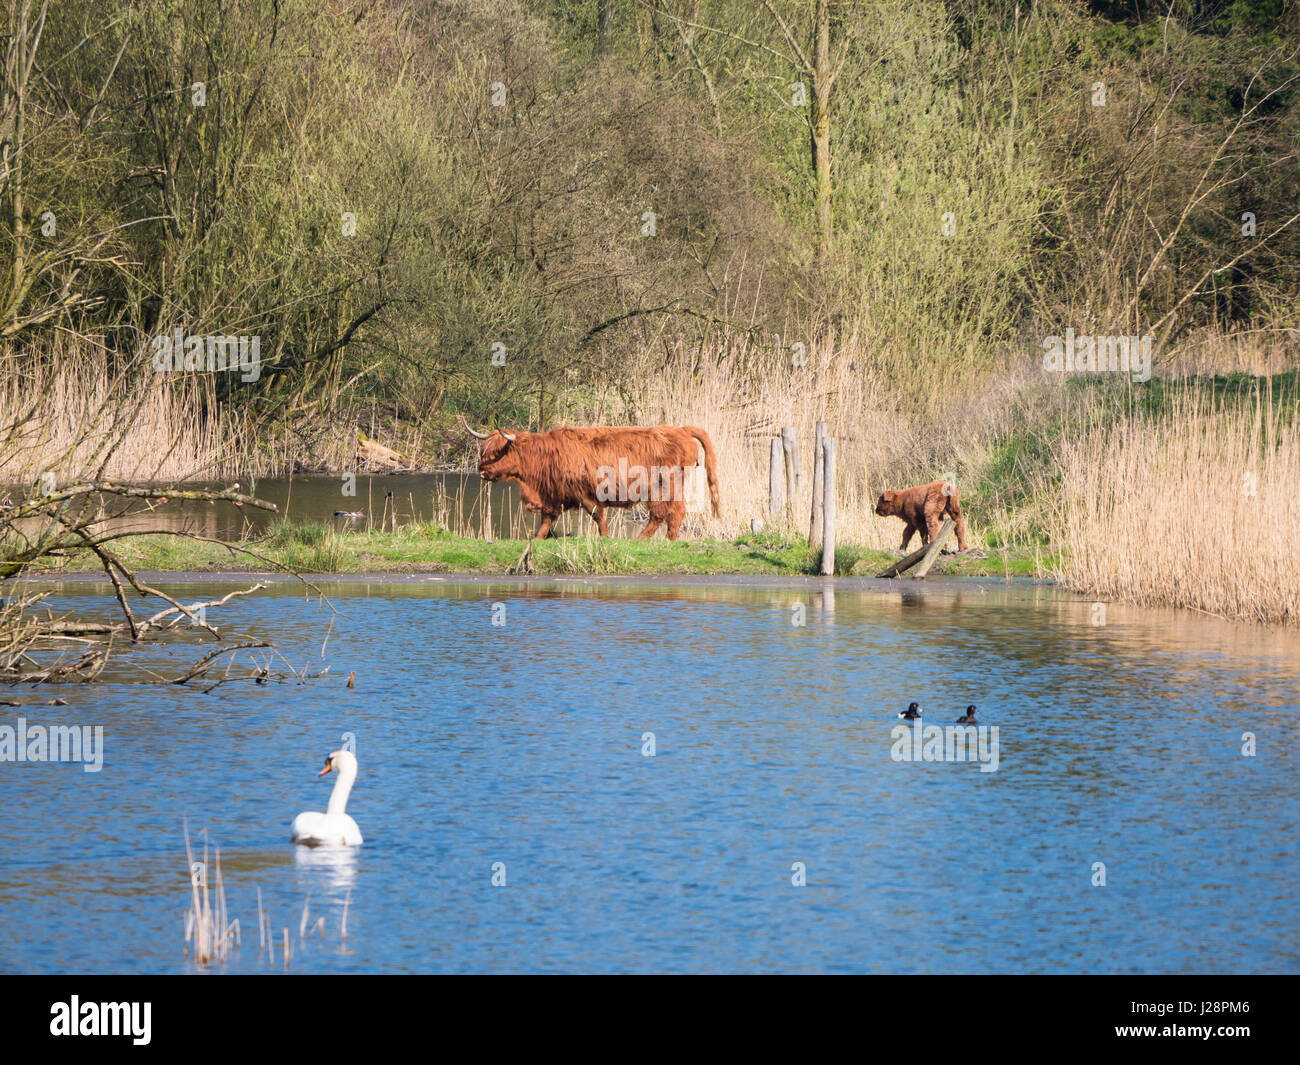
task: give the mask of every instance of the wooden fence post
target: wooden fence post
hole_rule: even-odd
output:
[[[786,506],[789,518],[793,519],[798,496],[800,476],[798,442],[796,430],[791,427],[783,427],[780,433],[785,466]]]
[[[784,477],[782,447],[780,439],[771,440],[769,480],[769,513],[773,518],[780,513],[782,501],[781,490]]]
[[[835,439],[827,437],[823,444],[824,465],[823,536],[821,566],[821,575],[831,577],[834,573],[835,549],[835,524],[836,516],[835,493],[835,466],[836,444]]]
[[[820,420],[816,422],[813,456],[813,482],[809,532],[808,537],[810,546],[815,548],[820,545],[822,532],[822,496],[824,491],[823,448],[826,433],[825,422]]]

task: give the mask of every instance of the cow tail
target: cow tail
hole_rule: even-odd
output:
[[[710,492],[713,512],[715,516],[720,516],[720,504],[719,491],[716,472],[716,455],[710,439],[704,429],[697,427],[687,427],[687,431],[700,443],[704,451],[706,471]]]

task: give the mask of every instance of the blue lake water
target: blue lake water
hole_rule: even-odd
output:
[[[1179,613],[1109,606],[1105,627],[1092,626],[1092,605],[1032,584],[930,581],[922,588],[868,581],[747,581],[465,581],[423,578],[326,585],[338,613],[286,583],[209,612],[211,621],[273,641],[294,668],[331,669],[325,680],[222,686],[210,693],[132,682],[143,664],[173,676],[212,645],[193,636],[131,654],[103,684],[1,690],[0,722],[102,724],[105,766],[0,763],[0,969],[9,972],[282,971],[282,929],[289,928],[292,972],[566,971],[1165,972],[1300,972],[1300,821],[1295,750],[1300,738],[1300,636]],[[184,954],[189,887],[183,820],[194,840],[218,843],[229,914],[241,922],[243,945],[225,962],[201,967]],[[929,723],[950,723],[973,701],[983,725],[998,725],[999,765],[892,759],[897,712],[917,698]],[[333,778],[315,775],[344,732],[353,733],[361,772],[348,806],[367,842],[353,853],[310,851],[287,842],[295,813],[324,809]],[[104,586],[66,584],[56,604],[109,612]],[[274,962],[258,949],[258,890],[278,942]],[[236,587],[229,582],[164,586],[189,601]],[[299,942],[304,904],[326,929]],[[1256,755],[1243,756],[1244,732],[1255,735]]]

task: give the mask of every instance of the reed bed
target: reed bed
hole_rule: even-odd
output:
[[[1166,371],[1180,376],[1242,374],[1265,377],[1295,370],[1300,349],[1300,330],[1260,326],[1226,330],[1210,327],[1194,330],[1174,344],[1164,355]]]
[[[174,482],[279,476],[294,470],[355,470],[359,431],[393,446],[416,466],[429,447],[425,425],[404,425],[394,439],[382,405],[341,396],[333,409],[255,420],[246,407],[220,399],[213,374],[158,375],[151,371],[146,350],[125,365],[94,338],[82,336],[62,340],[34,353],[0,346],[0,484],[29,484],[48,471],[62,484],[88,477],[126,482]]]
[[[221,866],[220,849],[214,846],[210,854],[206,835],[201,860],[196,861],[186,825],[185,832],[186,857],[191,889],[185,924],[185,952],[201,965],[227,961],[235,948],[242,946],[240,920],[229,918]],[[276,934],[270,912],[265,908],[260,886],[257,890],[258,959],[264,958],[268,966],[276,964],[279,945],[279,962],[287,972],[295,951],[288,925],[283,925],[280,934]],[[312,920],[309,895],[305,900],[299,920],[297,948],[304,949],[314,934],[323,948],[330,942],[326,917],[321,915]],[[344,901],[339,932],[339,949],[347,953],[348,917],[351,893],[350,889]]]
[[[228,920],[219,848],[214,848],[212,860],[210,865],[208,843],[205,837],[202,863],[196,862],[186,828],[185,837],[186,853],[191,885],[190,907],[187,912],[185,936],[187,952],[200,964],[226,960],[232,949],[240,944],[241,936],[238,919]]]
[[[1266,380],[1241,399],[1217,394],[1199,385],[1175,396],[1168,411],[1152,417],[1135,410],[1122,418],[1092,416],[1055,452],[1061,480],[1048,520],[1051,537],[1066,549],[1053,575],[1067,587],[1096,598],[1185,607],[1224,618],[1271,623],[1300,624],[1300,438],[1296,437],[1299,402],[1293,389],[1272,390]]]
[[[203,375],[164,377],[117,366],[104,348],[87,338],[60,343],[39,354],[0,350],[0,483],[30,484],[43,473],[53,473],[60,483],[91,477],[130,482],[226,478],[240,470],[251,443],[248,425],[227,410],[218,408],[211,378]]]

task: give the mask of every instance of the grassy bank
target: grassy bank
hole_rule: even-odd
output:
[[[821,553],[802,540],[768,533],[725,541],[644,541],[569,536],[538,542],[507,540],[491,542],[453,535],[434,523],[416,523],[392,532],[339,532],[320,524],[282,525],[266,538],[230,546],[173,536],[131,536],[116,542],[115,554],[135,570],[170,572],[253,572],[284,567],[305,573],[414,572],[499,575],[512,573],[614,575],[816,575]],[[1011,577],[1045,576],[1050,557],[1021,551],[972,552],[959,556],[942,556],[931,572],[935,575]],[[836,575],[870,576],[901,555],[847,544],[837,552]],[[94,571],[100,567],[95,559],[80,557],[40,568],[41,573]],[[531,542],[528,560],[521,559]]]

